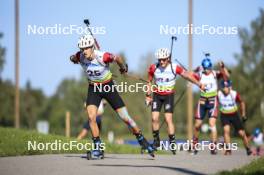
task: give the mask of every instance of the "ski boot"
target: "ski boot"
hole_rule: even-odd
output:
[[[214,146],[214,150],[213,147],[213,145],[210,150],[211,155],[216,155],[217,153],[216,146]],[[215,142],[212,144],[216,145],[216,142]]]
[[[104,157],[104,152],[101,148],[101,141],[99,137],[95,137],[97,138],[93,138],[94,146],[92,147],[94,147],[92,151],[88,151],[87,154],[87,160],[92,160],[103,159]]]
[[[154,138],[153,143],[151,145],[154,150],[157,151],[157,150],[160,146],[160,138]]]
[[[246,152],[248,156],[252,155],[252,153],[251,149],[247,147],[246,150]]]
[[[198,138],[194,137],[193,138],[193,143],[191,145],[192,149],[191,147],[192,152],[193,150],[192,155],[197,155],[198,153],[198,149],[197,151],[196,147],[198,143]]]
[[[231,155],[232,153],[232,151],[230,150],[225,150],[224,156],[225,155]]]
[[[151,157],[155,157],[154,153],[154,149],[152,147],[144,137],[141,133],[137,134],[136,135],[137,139],[139,144],[140,144],[141,148],[141,153],[142,153],[146,150]]]
[[[176,151],[177,147],[176,142],[175,135],[169,135],[169,141],[170,149],[174,156],[175,154],[176,156]]]

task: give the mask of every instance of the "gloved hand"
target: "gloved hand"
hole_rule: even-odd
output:
[[[74,64],[78,64],[80,59],[80,52],[78,52],[75,54],[70,56],[70,62],[71,60]]]
[[[145,103],[147,107],[151,105],[153,100],[151,96],[149,95],[150,96],[146,96],[145,101]]]
[[[121,74],[124,74],[128,72],[128,65],[126,64],[122,66],[119,70]]]

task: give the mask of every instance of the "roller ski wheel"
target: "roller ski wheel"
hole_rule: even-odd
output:
[[[96,150],[92,150],[94,151],[87,151],[87,160],[97,160],[104,159],[104,152]]]

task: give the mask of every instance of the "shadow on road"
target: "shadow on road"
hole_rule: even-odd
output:
[[[132,165],[116,164],[106,164],[108,165],[100,164],[93,164],[93,166],[108,167],[124,167],[141,168],[159,168],[166,169],[174,171],[176,171],[187,174],[196,175],[205,175],[205,174],[197,172],[183,168],[172,167],[166,166],[154,165],[156,166],[148,165]]]
[[[82,156],[76,155],[67,155],[63,157],[65,157],[74,158],[72,157],[78,158],[87,159],[87,156],[85,155],[80,155]]]
[[[103,158],[110,159],[115,159],[119,160],[117,159],[130,160],[134,160],[132,159],[137,160],[156,160],[153,158],[144,158],[140,157],[128,158],[124,158],[112,156],[106,156]],[[82,156],[76,155],[67,155],[63,157],[65,157],[74,158],[72,157],[85,159],[88,157],[85,155],[80,155]]]

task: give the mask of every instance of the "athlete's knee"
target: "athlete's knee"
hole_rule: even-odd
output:
[[[159,122],[159,118],[155,116],[152,116],[152,123],[158,123]]]
[[[96,111],[91,110],[87,110],[88,116],[89,123],[90,122],[96,122]]]

